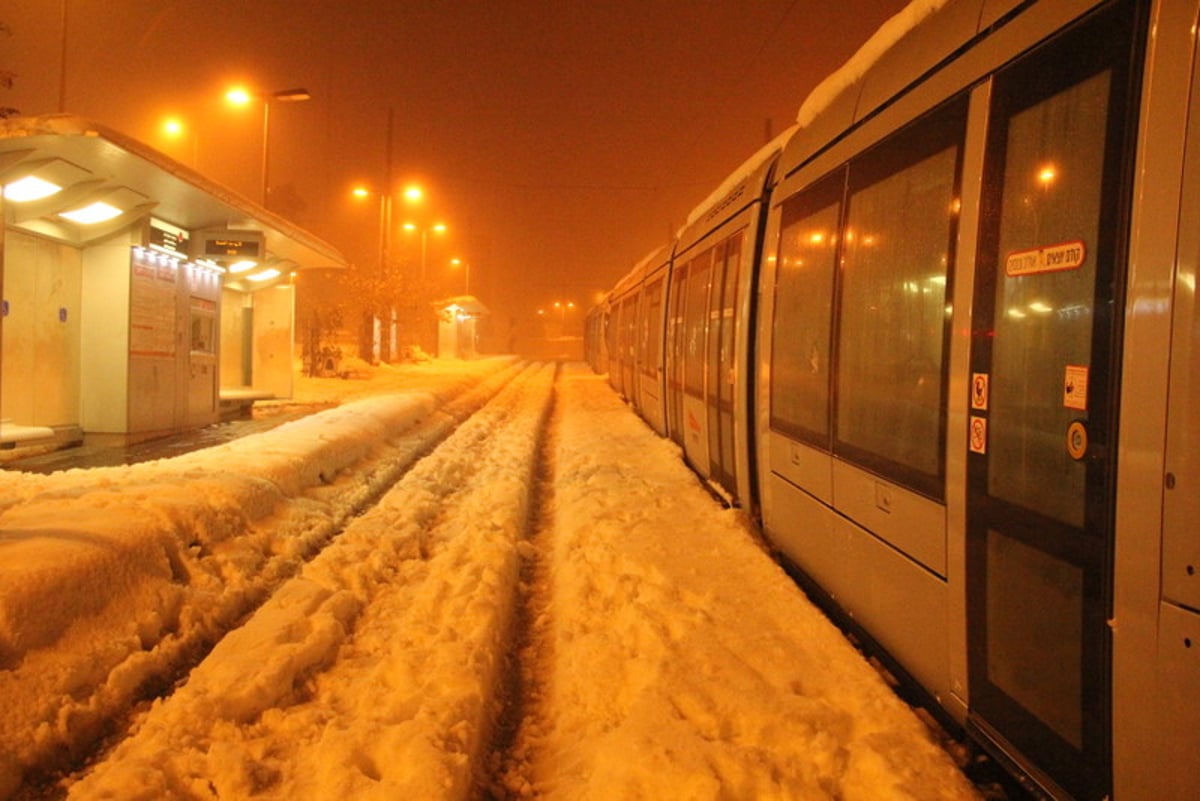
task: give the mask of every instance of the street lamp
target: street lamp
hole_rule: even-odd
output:
[[[353,188],[352,192],[353,196],[359,199],[365,199],[373,195],[377,196],[379,203],[379,268],[381,276],[386,269],[390,240],[389,234],[391,222],[391,193],[387,191],[375,191],[365,186],[360,185]]]
[[[198,136],[194,130],[189,131],[189,127],[184,120],[176,116],[172,116],[164,119],[161,126],[162,135],[168,139],[183,142],[189,137],[191,141],[191,166],[195,169],[198,165]]]
[[[470,264],[458,258],[452,258],[450,264],[454,267],[461,267],[464,272],[464,286],[463,295],[470,295]]]
[[[235,87],[226,92],[226,98],[232,105],[245,106],[255,100],[261,101],[263,106],[263,126],[261,168],[261,202],[264,207],[268,207],[269,181],[270,106],[273,101],[289,103],[311,100],[310,92],[302,88],[287,89],[268,93],[252,92],[242,87]]]
[[[565,315],[568,309],[572,310],[576,307],[573,301],[568,301],[564,303],[559,301],[554,301],[553,306],[559,313],[560,325],[565,325]]]
[[[403,224],[404,231],[411,232],[420,232],[421,250],[420,275],[423,280],[426,276],[427,254],[428,234],[431,230],[434,234],[443,235],[448,229],[444,223],[439,222],[428,226],[420,225],[414,222],[407,222]]]

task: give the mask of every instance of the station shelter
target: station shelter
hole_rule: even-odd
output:
[[[487,307],[472,295],[463,295],[446,299],[435,303],[438,321],[438,341],[437,356],[443,359],[473,359],[479,356],[478,346],[479,322],[489,314]]]
[[[335,248],[271,212],[128,136],[70,114],[0,120],[0,286],[4,302],[0,318],[0,445],[32,441],[64,442],[111,437],[130,442],[218,422],[223,403],[249,403],[254,399],[292,396],[296,272],[314,268],[345,268],[346,260]]]

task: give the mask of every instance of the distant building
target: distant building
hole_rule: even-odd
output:
[[[300,269],[346,267],[346,260],[333,246],[136,140],[74,115],[0,119],[0,212],[0,286],[4,300],[0,324],[0,444],[39,439],[67,441],[108,435],[130,441],[212,423],[220,418],[222,401],[232,404],[292,395],[295,288],[291,279]]]

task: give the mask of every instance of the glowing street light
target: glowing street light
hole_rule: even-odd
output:
[[[457,268],[461,267],[464,272],[464,284],[463,295],[470,295],[470,263],[458,258],[453,258],[450,262],[451,266]]]
[[[559,312],[560,323],[565,323],[565,316],[567,311],[575,309],[575,305],[573,301],[561,302],[556,300],[553,303],[554,308]]]
[[[167,139],[182,142],[190,135],[191,143],[191,167],[196,168],[198,164],[198,136],[194,131],[190,131],[187,123],[181,118],[177,116],[171,116],[163,119],[160,129],[163,136]]]
[[[422,280],[426,276],[428,235],[431,231],[436,234],[443,235],[447,232],[448,228],[445,224],[440,222],[425,226],[411,221],[403,223],[403,229],[410,233],[419,232],[421,245],[421,276]]]
[[[389,233],[391,222],[391,195],[388,191],[379,192],[363,185],[357,185],[352,190],[352,195],[359,200],[365,200],[373,195],[378,197],[379,205],[379,255],[379,273],[381,278],[386,270],[390,240]]]
[[[270,109],[272,102],[294,103],[310,100],[312,95],[304,88],[295,88],[266,93],[254,92],[238,85],[228,90],[225,95],[226,101],[236,106],[246,106],[256,100],[263,104],[263,121],[261,183],[261,202],[264,207],[268,206],[269,183],[269,149],[270,127]]]

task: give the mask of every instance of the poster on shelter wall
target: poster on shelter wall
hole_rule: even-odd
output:
[[[153,255],[144,257],[134,254],[131,264],[129,352],[132,356],[171,357],[175,355],[175,342],[177,291],[176,286],[177,270],[176,266]]]

